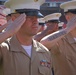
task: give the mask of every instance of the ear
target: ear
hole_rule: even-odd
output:
[[[17,18],[16,17],[15,15],[11,15],[12,22],[13,21]]]
[[[68,22],[70,20],[70,16],[68,15],[65,16],[65,17]]]
[[[67,21],[68,21],[72,18],[74,14],[73,14],[69,12],[66,16],[65,16]]]

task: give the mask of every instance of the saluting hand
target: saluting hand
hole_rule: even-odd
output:
[[[66,31],[67,29],[67,33],[68,33],[74,29],[75,27],[76,29],[76,16],[74,16],[67,24]]]
[[[8,26],[6,27],[5,32],[9,35],[11,35],[9,37],[15,34],[21,27],[25,21],[26,19],[26,15],[25,14],[21,14],[20,16],[13,21],[11,19],[8,23]]]

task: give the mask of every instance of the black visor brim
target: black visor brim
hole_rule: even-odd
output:
[[[36,9],[16,9],[16,12],[21,14],[24,13],[28,16],[37,16],[39,18],[45,17],[40,13],[40,11]]]

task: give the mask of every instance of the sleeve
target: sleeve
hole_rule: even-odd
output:
[[[0,62],[2,57],[1,45],[0,48]]]
[[[9,48],[8,44],[4,42],[5,43],[0,44],[0,62],[1,60],[6,52],[8,52],[6,51],[10,49]]]

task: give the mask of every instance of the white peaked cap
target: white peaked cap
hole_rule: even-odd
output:
[[[68,1],[61,4],[60,7],[60,8],[64,9],[64,12],[66,12],[71,9],[76,9],[76,0],[71,0],[73,1]]]
[[[44,18],[39,18],[38,21],[40,23],[45,23],[45,22]]]
[[[5,8],[5,6],[4,5],[0,5],[0,14],[4,16],[6,16],[5,12],[4,14],[3,12]]]
[[[52,13],[54,14],[50,14],[44,17],[45,21],[54,20],[59,20],[59,19],[61,15],[61,13]]]
[[[46,1],[44,0],[8,0],[10,1],[6,1],[5,4],[6,7],[11,9],[11,13],[15,12],[15,9],[40,9],[40,6]]]
[[[4,14],[7,15],[11,13],[10,9],[9,8],[5,8],[3,11]]]

